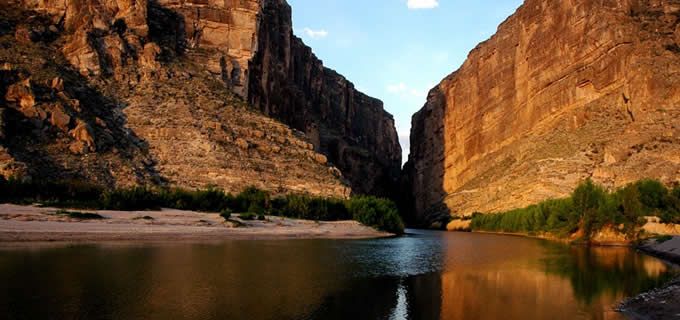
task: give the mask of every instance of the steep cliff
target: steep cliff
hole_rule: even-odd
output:
[[[616,1],[570,0],[561,1],[527,0],[513,15],[500,25],[496,34],[475,48],[459,70],[450,75],[431,91],[424,108],[414,115],[411,139],[411,153],[404,174],[408,182],[413,208],[419,221],[432,221],[443,215],[468,215],[474,212],[492,212],[525,206],[545,199],[567,195],[579,181],[588,177],[609,187],[620,186],[641,178],[652,177],[671,183],[680,181],[680,0],[634,0]]]
[[[181,14],[161,6],[138,1],[82,1],[26,3],[2,2],[0,25],[0,175],[32,179],[85,181],[107,186],[123,186],[145,184],[191,187],[217,186],[236,193],[250,184],[277,193],[300,192],[326,196],[345,197],[350,191],[337,169],[328,165],[326,157],[314,151],[309,139],[299,132],[254,110],[230,91],[231,87],[214,74],[200,59],[194,59],[194,50],[186,46]]]
[[[195,0],[134,0],[113,1],[101,0],[68,0],[52,1],[22,0],[23,7],[32,8],[52,16],[65,33],[60,51],[82,76],[90,79],[98,77],[113,78],[118,83],[135,84],[164,77],[163,66],[178,59],[189,61],[223,84],[221,90],[230,91],[241,97],[265,115],[276,119],[304,133],[316,151],[325,155],[329,163],[338,168],[349,182],[354,192],[387,195],[392,194],[400,173],[401,152],[392,116],[384,111],[382,102],[358,91],[342,76],[324,67],[322,63],[302,41],[292,34],[291,7],[283,0],[233,0],[217,1]],[[138,68],[137,72],[127,72],[133,66]]]
[[[365,95],[354,88],[353,84],[334,71],[324,67],[322,63],[302,41],[292,34],[291,9],[284,0],[265,1],[258,38],[257,52],[250,64],[249,101],[264,112],[306,133],[312,140],[316,149],[329,157],[329,161],[337,166],[350,181],[355,192],[388,195],[393,194],[401,166],[401,149],[392,116],[384,110],[382,102]]]

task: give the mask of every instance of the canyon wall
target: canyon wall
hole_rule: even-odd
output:
[[[328,156],[330,162],[337,166],[350,181],[355,192],[388,196],[395,193],[401,167],[401,150],[392,115],[386,112],[381,101],[368,96],[355,89],[353,84],[334,71],[324,67],[322,63],[302,41],[293,35],[291,20],[291,9],[284,0],[271,0],[265,2],[258,39],[257,52],[250,64],[249,101],[268,115],[278,119],[307,134],[314,144],[316,150]]]
[[[342,76],[324,66],[304,43],[293,35],[290,6],[283,0],[56,0],[2,0],[3,4],[19,12],[2,26],[19,45],[7,44],[18,48],[23,46],[40,60],[41,56],[63,56],[62,69],[70,65],[76,73],[67,75],[63,70],[50,70],[52,77],[66,78],[67,86],[88,87],[111,102],[94,106],[77,91],[68,95],[98,115],[82,117],[93,138],[78,154],[97,153],[108,149],[98,144],[100,130],[122,129],[110,135],[119,141],[119,135],[134,137],[132,145],[144,146],[138,153],[143,159],[129,159],[129,164],[143,162],[135,177],[105,174],[107,182],[142,183],[152,176],[152,180],[190,187],[217,185],[231,191],[252,184],[274,191],[346,196],[350,189],[341,184],[346,184],[356,193],[390,195],[400,174],[401,152],[392,116],[384,111],[381,101],[360,93]],[[27,91],[50,85],[36,83],[37,74],[45,73],[40,62],[11,59],[12,50],[6,50],[3,62],[8,62],[12,77],[3,89],[19,80],[28,82]],[[6,152],[13,162],[40,169],[40,164],[16,160],[19,154],[30,154],[30,147],[14,145]],[[102,170],[118,173],[124,170],[111,170],[110,161],[96,169],[75,171],[82,172]],[[23,21],[19,16],[34,17],[27,9],[35,10],[44,20]],[[81,119],[75,107],[64,112],[74,119]],[[34,98],[51,102],[52,96],[37,94]],[[18,103],[8,97],[9,106],[20,108]],[[65,170],[52,166],[41,172]],[[281,126],[268,118],[276,119],[291,127]],[[231,96],[241,97],[249,107]],[[113,114],[100,114],[100,107]],[[26,144],[36,137],[26,137]],[[116,123],[105,123],[116,117]]]
[[[566,196],[583,179],[590,178],[609,187],[618,187],[642,178],[657,178],[670,184],[680,182],[680,0],[626,0],[622,1],[568,0],[563,1],[527,0],[513,15],[500,25],[496,34],[472,50],[463,65],[431,90],[424,108],[414,115],[411,136],[411,152],[404,173],[412,210],[420,222],[431,222],[450,215],[469,215],[475,212],[496,212],[529,205],[545,199]]]

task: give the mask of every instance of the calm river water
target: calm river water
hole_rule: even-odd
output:
[[[409,230],[409,236],[389,239],[360,240],[231,241],[210,243],[57,245],[0,246],[0,318],[5,319],[622,319],[611,308],[618,300],[658,285],[674,272],[658,260],[625,248],[596,248],[574,247],[539,240],[507,236]]]

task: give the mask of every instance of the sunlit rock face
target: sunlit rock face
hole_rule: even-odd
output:
[[[527,0],[513,15],[500,25],[496,34],[473,50],[460,69],[450,75],[430,92],[427,103],[413,118],[411,152],[405,172],[417,218],[422,221],[449,214],[468,215],[476,211],[491,212],[526,206],[548,198],[565,196],[582,180],[589,177],[609,187],[621,186],[644,177],[658,178],[665,182],[676,182],[680,176],[680,71],[680,39],[677,24],[680,13],[680,0],[644,1],[602,1],[580,0],[559,1]]]
[[[177,84],[196,77],[195,72],[215,78],[221,85],[208,88],[213,93],[220,90],[232,92],[263,113],[288,125],[305,141],[301,158],[312,158],[315,163],[332,167],[332,175],[350,185],[355,193],[367,193],[387,196],[392,194],[400,173],[401,153],[393,117],[384,110],[382,102],[357,91],[352,83],[334,71],[324,67],[322,63],[302,41],[292,34],[291,7],[283,0],[61,0],[54,1],[18,0],[23,8],[35,10],[51,17],[53,26],[59,35],[59,49],[69,63],[86,79],[113,79],[118,84],[130,87],[129,92],[139,85],[158,85],[162,80]],[[130,108],[131,124],[139,123],[142,132],[151,132],[160,127],[156,124],[136,119],[145,116]],[[176,74],[168,71],[167,66],[180,60],[191,64],[192,68]],[[284,165],[266,162],[262,164],[279,171],[293,162],[283,160]],[[16,36],[28,39],[34,32],[29,28]],[[180,169],[172,171],[178,177],[191,174]],[[146,96],[131,102],[132,107],[139,105],[138,101],[150,100]],[[151,144],[153,151],[172,147]],[[271,181],[269,187],[276,188],[277,181]],[[225,111],[216,122],[228,116]],[[211,175],[222,174],[210,170]],[[186,163],[186,158],[175,161]],[[198,89],[187,87],[189,91]]]

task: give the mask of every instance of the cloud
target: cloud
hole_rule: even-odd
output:
[[[409,96],[413,97],[422,98],[426,97],[427,95],[426,91],[416,89],[409,86],[402,82],[396,84],[391,84],[386,87],[387,92],[394,94],[397,94],[401,96]]]
[[[329,33],[325,30],[324,29],[314,30],[310,28],[305,27],[303,30],[303,33],[310,38],[315,39],[321,39],[327,37]]]
[[[409,9],[431,9],[435,8],[439,6],[439,1],[437,0],[408,0],[407,5]]]

